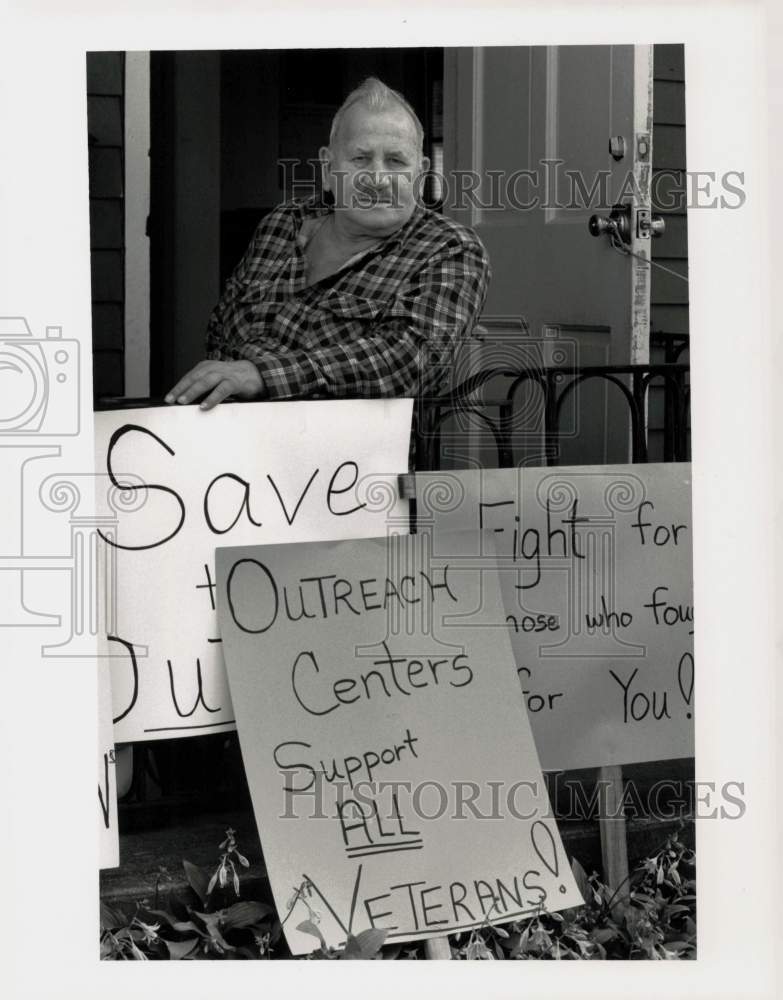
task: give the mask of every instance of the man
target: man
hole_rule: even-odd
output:
[[[432,395],[446,390],[454,348],[477,322],[485,299],[489,272],[486,252],[473,232],[419,205],[418,194],[430,162],[423,155],[423,129],[406,99],[372,77],[350,94],[334,118],[328,146],[319,150],[324,191],[332,204],[318,198],[284,203],[262,220],[209,321],[206,359],[175,384],[165,402],[186,404],[201,399],[201,407],[208,410],[226,398],[255,399],[362,396],[367,397]]]

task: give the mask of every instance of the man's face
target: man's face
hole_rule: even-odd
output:
[[[429,168],[428,160],[420,156],[413,122],[403,108],[393,105],[386,110],[374,112],[359,103],[349,108],[344,117],[332,148],[324,147],[319,151],[323,166],[324,187],[333,193],[341,225],[352,235],[380,237],[392,233],[409,219],[415,207],[419,176]]]

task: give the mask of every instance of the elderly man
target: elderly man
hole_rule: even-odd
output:
[[[328,146],[319,149],[325,198],[286,202],[263,219],[209,321],[206,359],[182,378],[166,397],[166,402],[187,404],[200,399],[205,410],[227,398],[270,399],[361,396],[366,397],[431,395],[445,390],[455,345],[477,322],[486,294],[489,270],[486,252],[474,233],[419,204],[419,187],[430,163],[423,155],[423,129],[411,107],[401,95],[371,77],[348,97],[334,118]]]

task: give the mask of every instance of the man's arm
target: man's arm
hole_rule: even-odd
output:
[[[188,404],[202,398],[201,409],[208,410],[229,397],[248,400],[263,398],[264,385],[257,367],[250,361],[229,361],[207,360],[199,363],[177,382],[164,399],[166,403]]]
[[[456,242],[435,253],[430,261],[408,279],[385,314],[362,336],[324,346],[299,349],[284,346],[262,328],[243,344],[232,349],[234,361],[211,359],[200,363],[176,384],[166,401],[188,403],[204,397],[200,407],[208,409],[230,396],[245,399],[274,399],[357,396],[372,397],[416,396],[437,389],[438,377],[453,360],[455,348],[477,322],[485,300],[489,276],[489,264],[485,250],[477,239]],[[264,219],[211,317],[208,332],[208,352],[218,355],[222,319],[258,271],[262,254],[269,251],[269,229]]]

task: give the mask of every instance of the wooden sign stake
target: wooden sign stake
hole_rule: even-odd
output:
[[[600,767],[598,775],[601,807],[599,821],[599,829],[602,852],[603,870],[605,882],[615,894],[615,903],[620,903],[627,899],[629,892],[629,869],[627,847],[627,831],[625,818],[621,811],[621,806],[623,795],[623,784],[622,767],[618,765]]]
[[[449,942],[447,936],[426,939],[425,944],[425,952],[427,960],[451,960],[451,952]]]

